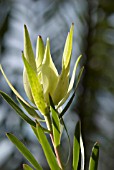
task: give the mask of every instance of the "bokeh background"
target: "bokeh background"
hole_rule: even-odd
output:
[[[73,47],[71,67],[71,71],[77,57],[81,54],[84,56],[80,64],[85,66],[85,70],[77,92],[77,96],[73,103],[71,108],[67,113],[65,117],[67,127],[72,139],[75,125],[78,119],[80,118],[82,123],[82,131],[85,149],[86,157],[85,170],[88,166],[89,156],[91,152],[91,148],[96,140],[100,143],[100,151],[99,170],[114,170],[114,101],[114,0],[0,0],[0,61],[8,77],[14,86],[20,93],[24,97],[26,98],[23,86],[22,77],[23,65],[21,56],[21,52],[23,49],[23,25],[26,24],[28,28],[35,53],[36,39],[38,35],[41,35],[46,42],[46,37],[50,37],[51,45],[51,51],[53,59],[59,71],[61,70],[61,61],[62,53],[66,37],[72,22],[75,24],[74,33]],[[24,123],[5,102],[0,96],[0,170],[22,170],[22,163],[25,163],[26,161],[12,144],[6,137],[5,132],[11,132],[16,135],[19,139],[23,141],[36,157],[39,161],[45,170],[49,169],[40,146],[34,136],[29,126]],[[0,90],[4,91],[8,94],[15,100],[15,97],[5,81],[1,73],[0,74]],[[67,151],[66,136],[64,133],[62,143],[64,151],[64,155]],[[68,170],[70,170],[70,162],[69,164]]]

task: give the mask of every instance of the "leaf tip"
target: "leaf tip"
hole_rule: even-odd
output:
[[[0,63],[0,69],[2,72],[2,65]]]
[[[94,144],[94,148],[99,148],[100,144],[98,141]]]
[[[41,39],[42,39],[41,35],[38,35],[38,38]]]
[[[27,27],[24,23],[24,29],[27,30]]]
[[[72,22],[73,27],[74,26],[74,22]]]
[[[9,131],[8,133],[7,131],[6,136],[9,137],[10,135]]]

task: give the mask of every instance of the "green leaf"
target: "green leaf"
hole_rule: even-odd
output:
[[[37,131],[37,127],[31,126],[32,129],[39,142],[40,142],[39,137]],[[41,127],[44,132],[45,133],[51,134],[50,133],[50,131],[48,129],[44,128],[36,121],[37,124]]]
[[[84,69],[84,67],[82,67],[80,71],[77,79],[76,86],[74,90],[74,92],[66,105],[62,111],[59,116],[59,118],[63,118],[62,117],[69,108],[76,94],[76,93],[78,86],[79,83]]]
[[[17,99],[19,102],[25,109],[28,113],[29,114],[33,117],[40,121],[46,121],[40,117],[35,110],[27,105],[21,100],[18,98]]]
[[[79,159],[80,151],[80,135],[81,131],[80,127],[80,123],[79,121],[76,125],[74,136],[73,145],[73,170],[77,170],[78,168]]]
[[[54,103],[52,99],[50,94],[49,94],[50,108],[50,110],[52,114],[52,126],[54,141],[55,147],[58,147],[60,144],[61,133],[60,120],[58,114],[58,113],[55,108]]]
[[[89,166],[89,170],[97,170],[98,165],[99,153],[99,144],[96,142],[93,147],[92,149],[92,153],[90,159]]]
[[[32,129],[39,142],[40,142],[39,139],[39,137],[37,131],[37,127],[31,126]]]
[[[39,170],[42,170],[42,168],[38,163],[34,157],[31,153],[25,146],[22,142],[17,139],[19,138],[17,138],[13,135],[9,133],[6,134],[7,136],[14,145],[16,145],[17,148],[23,155],[34,167],[35,168]]]
[[[1,91],[0,92],[1,96],[5,99],[8,104],[14,109],[19,116],[29,124],[33,126],[35,126],[35,122],[28,117],[19,107],[11,98],[10,96],[9,96],[5,93]]]
[[[25,164],[23,164],[23,170],[33,170],[29,165]]]
[[[24,66],[23,73],[23,84],[25,92],[29,100],[34,104],[35,104],[34,101],[30,87],[30,85],[27,74],[26,69]]]
[[[32,106],[22,98],[22,97],[16,90],[12,85],[10,81],[8,79],[2,68],[1,64],[0,66],[0,69],[6,81],[11,89],[17,97],[21,100],[27,105],[30,107],[35,108],[36,110],[36,108]]]
[[[60,144],[60,139],[61,135],[60,130],[60,120],[58,114],[55,109],[51,108],[53,107],[51,105],[50,108],[52,115],[52,127],[53,131],[54,143],[55,147],[58,147]]]
[[[52,98],[50,94],[49,95],[49,101],[52,108],[55,109],[55,106]]]
[[[37,125],[37,131],[39,138],[40,143],[43,149],[44,153],[46,157],[46,159],[51,169],[54,170],[56,167],[56,170],[60,170],[60,166],[59,168],[57,161],[56,162],[56,158],[54,154],[48,141],[41,127]]]
[[[36,66],[35,59],[33,51],[32,46],[29,35],[26,25],[24,25],[24,55],[26,59],[32,68],[36,71]]]
[[[47,106],[45,102],[43,94],[43,90],[42,85],[39,80],[36,73],[31,67],[24,56],[23,52],[22,54],[23,60],[24,61],[24,65],[25,65],[28,77],[31,89],[34,100],[35,103],[41,113],[45,115],[48,113],[47,108]]]
[[[67,166],[68,163],[70,158],[71,145],[70,144],[70,138],[67,128],[63,119],[64,118],[59,119],[61,120],[61,124],[64,126],[66,134],[67,134],[68,139],[68,143],[69,149],[67,159],[65,164],[63,165],[66,166]]]

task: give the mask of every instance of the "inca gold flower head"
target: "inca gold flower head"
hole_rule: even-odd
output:
[[[24,26],[24,52],[22,52],[22,57],[24,62],[23,81],[25,91],[28,97],[31,101],[33,103],[34,103],[41,113],[45,115],[49,112],[48,109],[50,104],[49,101],[49,95],[50,95],[53,101],[55,106],[60,107],[67,99],[73,87],[74,82],[75,78],[76,69],[78,65],[79,59],[80,61],[81,56],[79,56],[75,64],[72,75],[71,80],[69,76],[70,74],[70,64],[72,52],[72,48],[73,34],[74,25],[73,23],[67,36],[62,59],[62,69],[60,75],[59,75],[57,70],[53,62],[50,52],[50,41],[48,37],[47,40],[46,45],[45,47],[42,39],[39,35],[37,39],[36,52],[36,58],[34,55],[29,35],[28,31],[26,26]],[[28,104],[19,94],[14,88],[9,81],[1,66],[1,70],[7,82],[11,88],[18,98],[20,98],[24,103]]]

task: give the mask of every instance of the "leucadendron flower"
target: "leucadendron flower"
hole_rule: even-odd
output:
[[[49,95],[51,96],[55,106],[56,106],[60,107],[67,99],[73,87],[74,82],[75,78],[76,69],[81,56],[79,56],[75,64],[71,79],[71,81],[69,76],[70,74],[70,64],[72,52],[72,50],[73,32],[74,27],[73,23],[68,34],[65,45],[62,60],[62,70],[60,74],[60,76],[53,62],[50,51],[50,41],[47,37],[46,48],[40,35],[37,39],[36,52],[36,58],[34,55],[29,35],[28,31],[26,26],[24,26],[24,52],[22,53],[24,64],[23,78],[24,88],[26,93],[28,97],[38,108],[43,114],[47,114],[47,109],[49,106]]]
[[[62,69],[60,75],[59,75],[57,70],[53,62],[50,51],[50,41],[48,37],[47,40],[46,45],[45,47],[42,39],[39,35],[37,39],[36,52],[36,58],[34,55],[31,42],[28,31],[26,26],[24,26],[24,50],[22,53],[22,57],[24,62],[23,79],[24,88],[27,96],[32,103],[35,104],[35,107],[30,105],[30,104],[23,99],[23,98],[11,84],[1,66],[0,65],[0,69],[6,80],[8,84],[17,97],[18,98],[28,106],[32,108],[38,109],[43,115],[47,115],[49,112],[50,103],[49,100],[49,95],[50,95],[56,108],[58,108],[63,105],[69,96],[74,84],[76,71],[78,64],[80,60],[81,56],[79,56],[74,66],[73,72],[70,80],[70,64],[72,52],[72,50],[73,32],[74,26],[73,23],[68,34],[65,45],[62,60]]]

